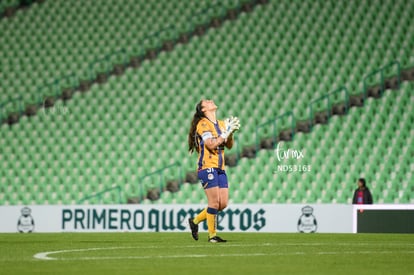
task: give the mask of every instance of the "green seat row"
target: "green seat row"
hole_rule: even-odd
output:
[[[213,98],[219,106],[219,117],[238,115],[243,126],[237,134],[236,146],[229,153],[234,153],[256,142],[256,126],[291,110],[297,119],[309,117],[309,103],[323,94],[345,85],[351,93],[360,93],[363,75],[397,58],[405,68],[413,61],[406,49],[412,44],[413,7],[405,1],[397,1],[377,7],[364,3],[311,2],[302,5],[292,1],[271,1],[266,6],[257,6],[252,13],[240,14],[238,20],[224,22],[221,28],[208,30],[205,36],[195,37],[187,44],[175,47],[173,51],[161,53],[155,60],[143,62],[138,69],[127,69],[121,77],[112,76],[104,85],[93,85],[87,93],[75,93],[72,99],[66,103],[59,101],[53,108],[42,109],[33,117],[25,117],[17,124],[12,126],[2,125],[0,130],[1,164],[5,172],[1,172],[2,189],[13,183],[18,186],[28,181],[50,183],[57,186],[71,182],[78,187],[75,192],[60,197],[60,203],[72,203],[92,194],[112,188],[113,184],[122,186],[125,199],[146,193],[140,187],[140,179],[147,174],[179,161],[184,173],[195,170],[196,156],[189,156],[187,150],[187,134],[194,107],[201,98]],[[86,8],[77,3],[73,6],[67,1],[51,1],[30,9],[24,18],[19,15],[3,24],[5,43],[0,43],[0,57],[7,70],[2,71],[1,95],[19,91],[31,91],[22,95],[29,100],[37,97],[37,84],[51,81],[67,73],[56,68],[64,64],[82,74],[108,40],[129,44],[132,39],[107,37],[104,33],[116,33],[118,29],[133,39],[135,33],[130,28],[140,32],[140,25],[130,24],[140,11],[123,2],[115,3],[113,9],[122,9],[128,19],[107,18],[107,27],[100,27],[102,16],[94,18],[93,14],[110,12],[106,2]],[[333,117],[327,127],[316,125],[311,135],[297,134],[295,146],[307,148],[313,165],[322,169],[320,173],[305,175],[307,192],[297,193],[298,200],[315,198],[314,183],[327,181],[354,182],[354,177],[366,170],[366,165],[379,167],[387,172],[398,165],[402,175],[410,175],[411,169],[401,163],[400,158],[391,156],[388,150],[402,148],[412,135],[405,125],[397,122],[411,119],[410,112],[398,111],[399,106],[408,106],[403,99],[390,97],[388,104],[377,104],[375,109],[370,109],[373,102],[367,101],[367,112],[352,108],[349,115],[339,119]],[[267,165],[255,165],[251,162],[239,172],[240,176],[236,182],[243,184],[245,177],[263,184],[262,195],[278,202],[288,201],[285,192],[266,191],[266,185],[274,181],[291,186],[301,180],[295,176],[279,176],[273,174],[275,159],[272,153],[263,158]],[[148,12],[158,19],[158,11],[176,1],[150,1]],[[91,22],[90,26],[83,21],[76,23],[86,34],[74,30],[66,21],[76,17],[78,12]],[[253,201],[260,198],[254,193],[240,194],[240,201]],[[65,18],[58,26],[47,30],[46,23],[57,18]],[[391,120],[392,124],[381,132],[370,130],[372,125],[386,125]],[[328,161],[336,166],[325,166],[327,161],[317,156],[340,155]],[[203,5],[191,4],[184,13],[191,13]],[[29,34],[33,27],[44,31],[35,31],[33,37],[40,36],[37,43]],[[340,131],[345,127],[360,125],[357,131]],[[369,177],[384,178],[387,174],[370,172]],[[324,192],[319,200],[328,201],[332,193]],[[369,157],[369,147],[377,148],[374,157]],[[64,12],[47,17],[60,6]],[[255,179],[250,167],[256,167],[259,180]],[[349,174],[340,169],[342,162],[349,168]],[[386,155],[389,162],[381,163],[381,154]],[[160,27],[153,20],[148,19],[151,26]],[[398,139],[391,135],[392,131],[398,131]],[[278,130],[289,123],[283,120]],[[353,21],[351,29],[345,23]],[[34,18],[35,22],[31,28],[29,23]],[[172,16],[171,20],[183,20]],[[396,28],[392,32],[388,24]],[[87,35],[95,32],[103,35]],[[24,45],[22,50],[15,45]],[[176,4],[179,11],[182,4]],[[382,147],[375,147],[377,141]],[[393,113],[392,119],[386,115]]]

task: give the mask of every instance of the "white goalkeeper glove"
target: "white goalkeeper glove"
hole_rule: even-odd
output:
[[[234,132],[238,130],[240,127],[240,122],[238,118],[236,117],[229,117],[231,118],[226,118],[224,121],[225,125],[225,129],[221,135],[219,135],[225,139],[226,139]]]
[[[240,126],[240,122],[238,117],[231,117],[230,119],[230,123],[232,128],[232,132],[234,132],[238,130],[239,130]]]

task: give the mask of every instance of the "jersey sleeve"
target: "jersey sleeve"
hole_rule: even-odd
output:
[[[213,132],[211,128],[210,124],[203,120],[200,120],[200,121],[197,126],[197,133],[204,141],[208,139],[213,137]]]

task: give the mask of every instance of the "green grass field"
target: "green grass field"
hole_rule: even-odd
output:
[[[62,233],[53,234],[34,233],[30,234],[0,234],[0,274],[152,274],[358,274],[414,274],[414,234],[278,234],[256,233],[221,233],[221,237],[228,239],[228,243],[208,244],[206,233],[200,233],[200,241],[193,241],[189,233]]]

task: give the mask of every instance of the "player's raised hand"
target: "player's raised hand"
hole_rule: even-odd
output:
[[[233,132],[234,132],[240,129],[240,122],[238,117],[232,117],[234,116],[230,117],[230,122],[229,120],[230,127],[232,131]]]
[[[224,130],[221,134],[220,136],[224,138],[225,139],[226,139],[231,135],[232,131],[231,120],[230,118],[226,118],[224,121],[224,126],[225,124]]]
[[[240,129],[240,122],[238,118],[236,117],[231,116],[230,118],[227,118],[224,120],[225,128],[222,134],[220,135],[225,139],[226,139],[234,132]]]

